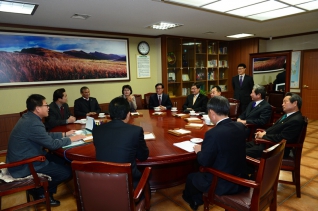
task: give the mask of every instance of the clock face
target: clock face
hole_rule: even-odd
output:
[[[143,55],[147,55],[149,53],[150,49],[150,47],[148,43],[144,41],[143,41],[139,43],[138,46],[138,52]]]

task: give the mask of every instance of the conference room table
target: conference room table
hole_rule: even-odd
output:
[[[183,128],[184,130],[187,122],[182,118],[173,115],[179,112],[164,111],[162,115],[154,115],[154,110],[138,110],[139,116],[132,115],[128,123],[142,127],[145,132],[150,132],[154,134],[155,139],[146,140],[146,143],[149,149],[149,156],[147,160],[141,162],[137,160],[137,166],[141,171],[148,166],[152,167],[152,172],[149,181],[151,189],[158,189],[172,187],[184,183],[188,174],[199,170],[199,166],[196,159],[196,154],[193,152],[188,152],[173,145],[175,143],[181,142],[195,138],[204,138],[205,132],[212,128],[212,126],[204,125],[201,129],[187,128],[186,129],[187,130],[191,131],[191,134],[178,136],[168,133],[168,130],[179,128]],[[86,144],[65,149],[61,148],[55,151],[56,154],[69,160],[91,161],[95,159],[95,148],[93,142],[91,142]],[[67,125],[55,127],[50,131],[55,132],[65,132],[71,130],[79,130],[85,128],[85,125],[77,124],[67,124]],[[95,120],[100,119],[96,116]],[[110,121],[109,116],[107,121]],[[199,115],[198,118],[202,118]]]

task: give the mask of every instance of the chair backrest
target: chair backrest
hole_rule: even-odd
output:
[[[230,111],[229,116],[232,120],[236,120],[238,118],[239,112],[240,101],[236,99],[232,98],[228,98],[230,105]]]
[[[122,164],[118,163],[105,162],[97,161],[87,161],[83,162],[77,161],[73,161],[72,166],[77,204],[77,210],[124,210],[135,210],[135,203],[133,199],[133,187],[132,180],[131,163],[125,163]]]
[[[145,94],[144,95],[144,102],[145,106],[143,106],[147,109],[149,109],[149,100],[151,95],[156,94],[154,93],[147,93]]]
[[[276,107],[276,113],[280,113],[283,112],[282,105],[285,94],[286,93],[282,92],[272,91],[274,92],[269,92],[268,96],[268,100],[269,104],[275,107]]]
[[[291,150],[293,150],[294,158],[295,162],[296,162],[300,165],[301,160],[301,156],[303,147],[303,145],[306,135],[308,122],[308,118],[305,116],[303,116],[304,123],[300,134],[296,143],[301,145],[299,147],[295,147]],[[295,165],[297,165],[296,163]]]
[[[271,116],[268,122],[267,123],[267,124],[272,125],[274,123],[275,117],[276,107],[271,105]]]
[[[282,140],[281,142],[263,151],[258,170],[256,176],[256,180],[255,178],[256,183],[260,184],[260,189],[255,189],[252,197],[251,210],[259,210],[254,208],[252,206],[257,206],[262,203],[262,199],[265,200],[268,198],[267,196],[277,197],[275,195],[277,191],[277,187],[280,169],[282,162],[282,158],[283,158],[286,140]]]
[[[28,110],[27,109],[21,112],[19,112],[21,118],[23,114],[27,113]]]
[[[142,100],[142,96],[139,94],[134,94],[135,99],[136,101],[137,109],[143,109],[144,108],[143,105]]]

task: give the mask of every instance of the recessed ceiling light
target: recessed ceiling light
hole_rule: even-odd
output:
[[[82,14],[73,14],[75,15],[71,16],[71,18],[76,19],[81,19],[85,20],[89,18],[90,17],[92,17],[90,15]]]
[[[159,22],[160,23],[156,23],[146,27],[146,28],[150,28],[155,29],[164,30],[174,28],[181,26],[183,26],[183,24],[175,23]]]
[[[286,7],[288,8],[284,8],[276,10],[263,13],[257,14],[251,16],[247,16],[250,18],[262,21],[271,19],[285,16],[293,14],[295,14],[300,13],[305,11],[298,8],[292,7]]]
[[[37,9],[38,5],[34,4],[27,3],[21,2],[8,1],[4,0],[0,0],[0,12],[5,12],[23,14],[32,15],[34,14],[36,9]]]
[[[303,4],[295,5],[298,7],[308,10],[313,10],[318,9],[318,1],[311,1],[313,2],[308,2]]]
[[[226,36],[226,37],[233,38],[240,38],[254,36],[256,35],[254,34],[240,33],[242,34],[238,34]]]

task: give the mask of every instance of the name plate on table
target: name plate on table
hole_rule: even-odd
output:
[[[196,117],[192,117],[188,118],[185,118],[185,122],[186,121],[190,123],[202,123],[202,120]]]
[[[161,111],[152,113],[152,115],[166,115],[166,112],[159,112]]]
[[[181,118],[186,118],[191,116],[189,114],[185,114],[181,113],[179,114],[172,114],[173,116]]]
[[[189,128],[200,129],[204,126],[204,124],[194,123],[189,123],[185,125],[185,128]]]
[[[189,141],[182,141],[184,142],[174,143],[173,145],[184,150],[188,152],[194,152],[193,146],[194,147],[196,145],[198,145],[194,143]]]
[[[144,132],[144,139],[147,140],[154,140],[156,138],[154,134],[150,132]]]
[[[143,114],[138,112],[131,112],[131,114],[130,112],[131,116],[143,116]]]
[[[173,134],[171,135],[179,136],[191,134],[191,131],[183,129],[174,129],[172,130],[168,130],[168,133]]]

